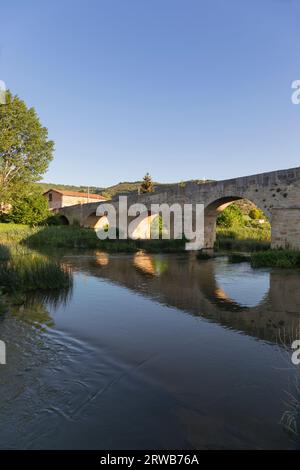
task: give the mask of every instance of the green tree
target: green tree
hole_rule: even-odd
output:
[[[47,220],[47,219],[51,214],[48,207],[48,202],[41,192],[36,188],[32,188],[27,195],[17,198],[14,202],[12,208],[9,213],[5,217],[6,221],[21,224],[33,225],[37,225]]]
[[[217,224],[218,226],[226,228],[230,228],[234,226],[240,226],[244,224],[243,214],[241,210],[237,205],[233,204],[232,204],[226,208],[218,217],[217,220]]]
[[[54,143],[48,139],[48,132],[46,128],[42,126],[34,108],[27,108],[26,104],[19,98],[6,91],[6,104],[0,105],[0,203],[10,203],[22,194],[27,192],[27,187],[32,183],[38,181],[47,169],[52,157]]]
[[[143,181],[141,184],[140,188],[142,193],[149,193],[153,192],[153,184],[151,176],[150,177],[149,173],[146,173],[146,174],[143,179]]]

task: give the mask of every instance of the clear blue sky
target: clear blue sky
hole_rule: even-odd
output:
[[[105,186],[115,183],[140,179],[148,170],[156,181],[172,182],[201,177],[220,179],[299,165],[300,106],[291,104],[291,82],[300,78],[300,2],[296,0],[38,0],[10,0],[1,2],[0,53],[0,79],[4,80],[9,88],[37,110],[43,124],[48,127],[50,136],[56,143],[56,152],[44,181],[60,183]]]

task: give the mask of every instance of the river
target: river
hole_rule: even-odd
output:
[[[253,270],[248,263],[230,264],[225,257],[200,262],[192,255],[109,254],[97,251],[65,254],[60,261],[73,270],[74,281],[73,290],[63,296],[40,295],[30,296],[25,305],[17,306],[0,320],[0,338],[7,343],[7,365],[0,365],[0,449],[297,449],[297,439],[287,432],[281,420],[289,409],[289,393],[294,393],[299,370],[291,363],[290,341],[298,337],[300,308],[300,271]]]

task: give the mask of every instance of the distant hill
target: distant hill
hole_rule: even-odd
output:
[[[106,197],[111,198],[121,193],[124,194],[129,193],[135,191],[137,192],[142,182],[140,181],[136,181],[134,182],[121,182],[115,185],[106,188],[102,191],[102,195]],[[159,183],[154,183],[155,187],[159,185]]]
[[[90,186],[88,191],[91,193],[103,195],[104,197],[111,198],[119,194],[127,194],[133,191],[137,191],[143,181],[136,181],[134,182],[121,182],[115,185],[110,186],[105,188]],[[82,192],[86,193],[88,189],[87,186],[79,186],[59,184],[45,183],[36,183],[41,188],[42,192],[44,192],[51,188],[63,190],[75,191]],[[173,184],[165,184],[154,182],[154,188],[159,186],[167,188]],[[177,184],[185,184],[185,182],[181,182]]]
[[[120,193],[128,193],[133,191],[137,191],[139,186],[141,185],[141,180],[136,182],[121,182],[115,185],[106,188],[91,186],[89,188],[89,193],[99,194],[104,196],[108,198],[111,198],[116,195]],[[45,183],[37,183],[40,188],[44,192],[51,188],[55,189],[82,192],[86,193],[88,190],[88,186],[80,186],[59,184]],[[156,187],[159,183],[155,183]]]
[[[63,184],[45,183],[37,183],[37,186],[40,187],[42,192],[44,192],[51,188],[61,190],[74,191],[86,193],[87,191],[87,187],[85,186],[65,185]],[[89,189],[91,193],[100,194],[104,191],[104,188],[96,187],[92,187],[92,185]]]

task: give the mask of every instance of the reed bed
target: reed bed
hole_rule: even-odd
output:
[[[30,251],[26,248],[17,246],[12,249],[4,245],[0,245],[0,256],[3,255],[0,259],[0,288],[2,292],[10,294],[18,292],[45,291],[56,289],[62,289],[71,287],[72,283],[72,274],[70,270],[59,263],[55,260],[51,260],[44,256]]]

